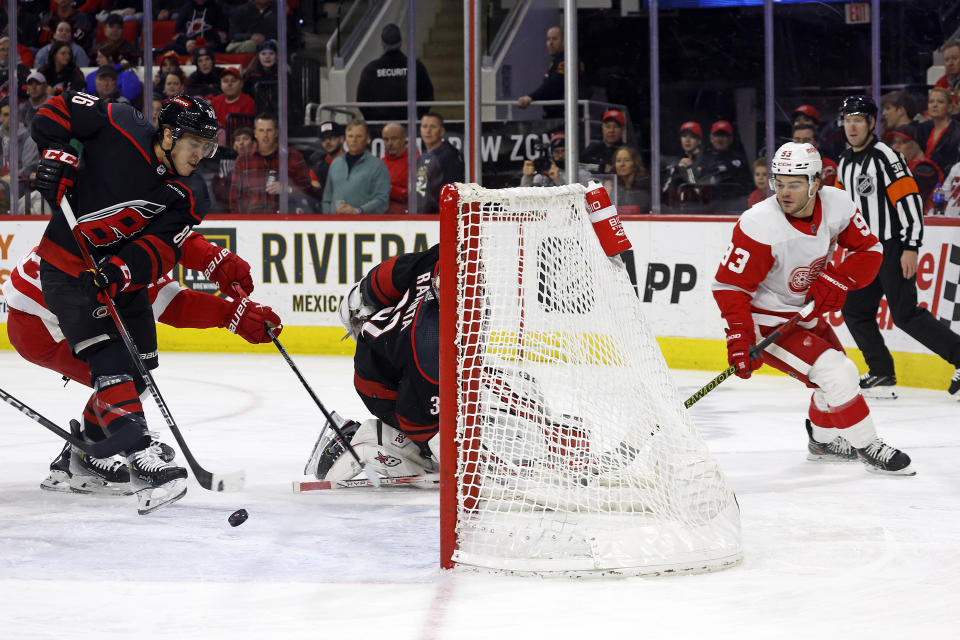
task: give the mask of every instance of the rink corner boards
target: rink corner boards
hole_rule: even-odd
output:
[[[273,344],[252,345],[225,330],[176,329],[158,324],[158,340],[161,351],[252,353],[277,353]],[[702,370],[707,372],[723,370],[727,366],[724,340],[668,337],[658,337],[657,339],[669,367],[676,369]],[[354,340],[341,340],[345,331],[339,327],[309,327],[285,326],[280,338],[285,348],[292,353],[320,355],[353,356],[354,352]],[[934,354],[894,352],[898,383],[904,386],[937,389],[945,389],[954,368]],[[862,371],[867,371],[862,356],[857,349],[848,349],[847,353]],[[4,323],[0,323],[0,349],[12,349]],[[764,367],[757,373],[771,375],[784,375],[769,367]]]

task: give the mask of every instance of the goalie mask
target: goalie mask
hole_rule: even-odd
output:
[[[165,128],[169,128],[172,132],[174,145],[185,134],[191,134],[205,141],[203,148],[203,157],[212,158],[216,154],[218,147],[217,141],[219,125],[215,112],[206,100],[195,96],[179,95],[171,98],[165,102],[158,114],[158,125],[161,131]]]
[[[822,165],[822,159],[817,149],[812,144],[788,142],[781,146],[775,154],[771,164],[769,184],[771,191],[775,192],[775,177],[778,175],[807,176],[809,185],[808,196],[812,197],[815,192],[814,186],[816,179],[821,177]]]

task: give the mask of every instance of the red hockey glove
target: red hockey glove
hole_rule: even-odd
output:
[[[227,296],[236,297],[237,288],[233,286],[235,282],[243,296],[248,296],[254,291],[254,285],[250,273],[250,265],[244,259],[224,248],[211,257],[204,270],[204,276],[209,280],[216,283],[220,292]]]
[[[751,354],[751,349],[754,345],[756,338],[753,328],[745,323],[739,323],[733,322],[726,331],[728,356],[728,363],[736,368],[735,375],[745,379],[749,378],[755,370],[759,369],[763,363],[762,358],[759,354],[755,355]]]
[[[247,298],[238,298],[231,304],[227,313],[223,318],[220,325],[239,335],[252,344],[272,342],[266,331],[265,323],[269,325],[275,337],[282,332],[282,323],[280,318],[269,306],[258,304]]]
[[[118,293],[126,289],[131,284],[131,273],[128,266],[117,256],[113,256],[106,262],[96,269],[90,269],[79,274],[80,287],[86,294],[106,305],[108,297],[115,298]]]
[[[68,151],[52,148],[43,151],[37,168],[35,184],[37,189],[46,200],[55,207],[59,205],[67,188],[72,187],[75,183],[79,166],[79,158]]]
[[[817,316],[842,309],[848,292],[855,287],[855,281],[848,277],[837,272],[828,266],[823,270],[819,276],[810,286],[808,299],[814,299],[815,307],[812,315]]]

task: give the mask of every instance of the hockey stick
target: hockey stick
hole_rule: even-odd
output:
[[[18,410],[72,445],[95,458],[105,458],[112,454],[112,446],[108,439],[96,442],[91,442],[78,438],[60,427],[42,415],[34,411],[26,404],[0,389],[0,399]]]
[[[155,381],[140,359],[139,352],[112,298],[105,296],[108,310],[138,373],[144,381],[188,463],[198,483],[205,489],[218,492],[227,491],[238,491],[243,488],[245,477],[244,471],[240,471],[224,474],[214,474],[201,467],[192,454],[160,393]],[[79,229],[77,220],[65,196],[61,202],[61,209],[72,232],[87,266],[91,269],[97,269],[96,265],[86,246],[85,241]]]
[[[770,334],[760,342],[750,348],[750,358],[759,357],[761,352],[768,346],[787,333],[802,319],[812,313],[815,303],[811,301],[796,314],[778,327]],[[731,366],[714,378],[684,402],[684,407],[689,408],[725,380],[735,373],[737,367]]]
[[[371,487],[378,486],[366,479],[355,479],[353,480],[329,481],[293,481],[293,492],[299,493],[322,490],[333,490],[349,488]],[[441,476],[437,473],[423,475],[403,476],[379,479],[379,486],[417,486],[421,485],[434,486],[439,485]]]
[[[361,460],[353,447],[337,425],[330,414],[309,385],[287,352],[274,334],[268,324],[264,323],[266,332],[283,357],[327,420],[328,425],[333,429],[337,437],[358,464],[373,486],[380,486],[381,480],[377,474],[367,468],[365,463]]]

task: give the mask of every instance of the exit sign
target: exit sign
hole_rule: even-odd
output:
[[[845,3],[845,20],[846,24],[867,24],[871,22],[871,7],[869,3],[864,2],[862,3]]]

